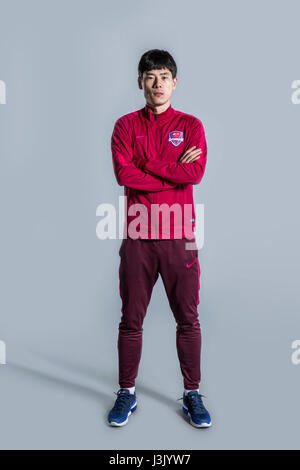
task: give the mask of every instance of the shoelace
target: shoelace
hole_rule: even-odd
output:
[[[206,396],[199,393],[197,394],[190,394],[188,397],[186,394],[186,397],[189,401],[194,412],[200,412],[206,411],[206,410],[202,402],[202,398],[201,397],[205,397],[206,399]],[[178,397],[177,401],[182,399],[185,397],[183,396],[179,398]],[[199,400],[198,397],[200,397],[201,398]]]
[[[128,394],[121,391],[116,392],[118,393],[114,392],[115,395],[118,395],[118,397],[114,406],[114,409],[119,410],[121,410],[125,408],[128,404],[128,400],[129,396]]]

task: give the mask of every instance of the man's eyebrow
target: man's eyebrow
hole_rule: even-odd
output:
[[[167,72],[163,72],[158,75],[169,75],[169,73]],[[156,75],[150,72],[146,72],[146,75]]]

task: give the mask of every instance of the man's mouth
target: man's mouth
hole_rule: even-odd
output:
[[[154,95],[157,96],[161,96],[164,94],[161,92],[154,92]]]

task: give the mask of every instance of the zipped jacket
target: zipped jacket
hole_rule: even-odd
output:
[[[201,121],[194,116],[176,110],[170,105],[168,109],[158,115],[154,114],[146,103],[143,108],[120,117],[115,123],[111,139],[111,146],[114,174],[119,185],[124,186],[125,206],[125,222],[123,232],[124,238],[160,239],[187,238],[195,240],[194,230],[196,221],[193,197],[193,185],[199,184],[205,172],[207,156],[207,147],[204,129]],[[191,162],[179,162],[180,157],[192,146],[201,149],[200,158]]]

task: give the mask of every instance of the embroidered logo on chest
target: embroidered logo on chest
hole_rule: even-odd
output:
[[[170,142],[175,146],[181,145],[179,144],[184,141],[183,133],[184,132],[175,130],[176,131],[173,131],[169,132],[169,135],[168,142]]]

